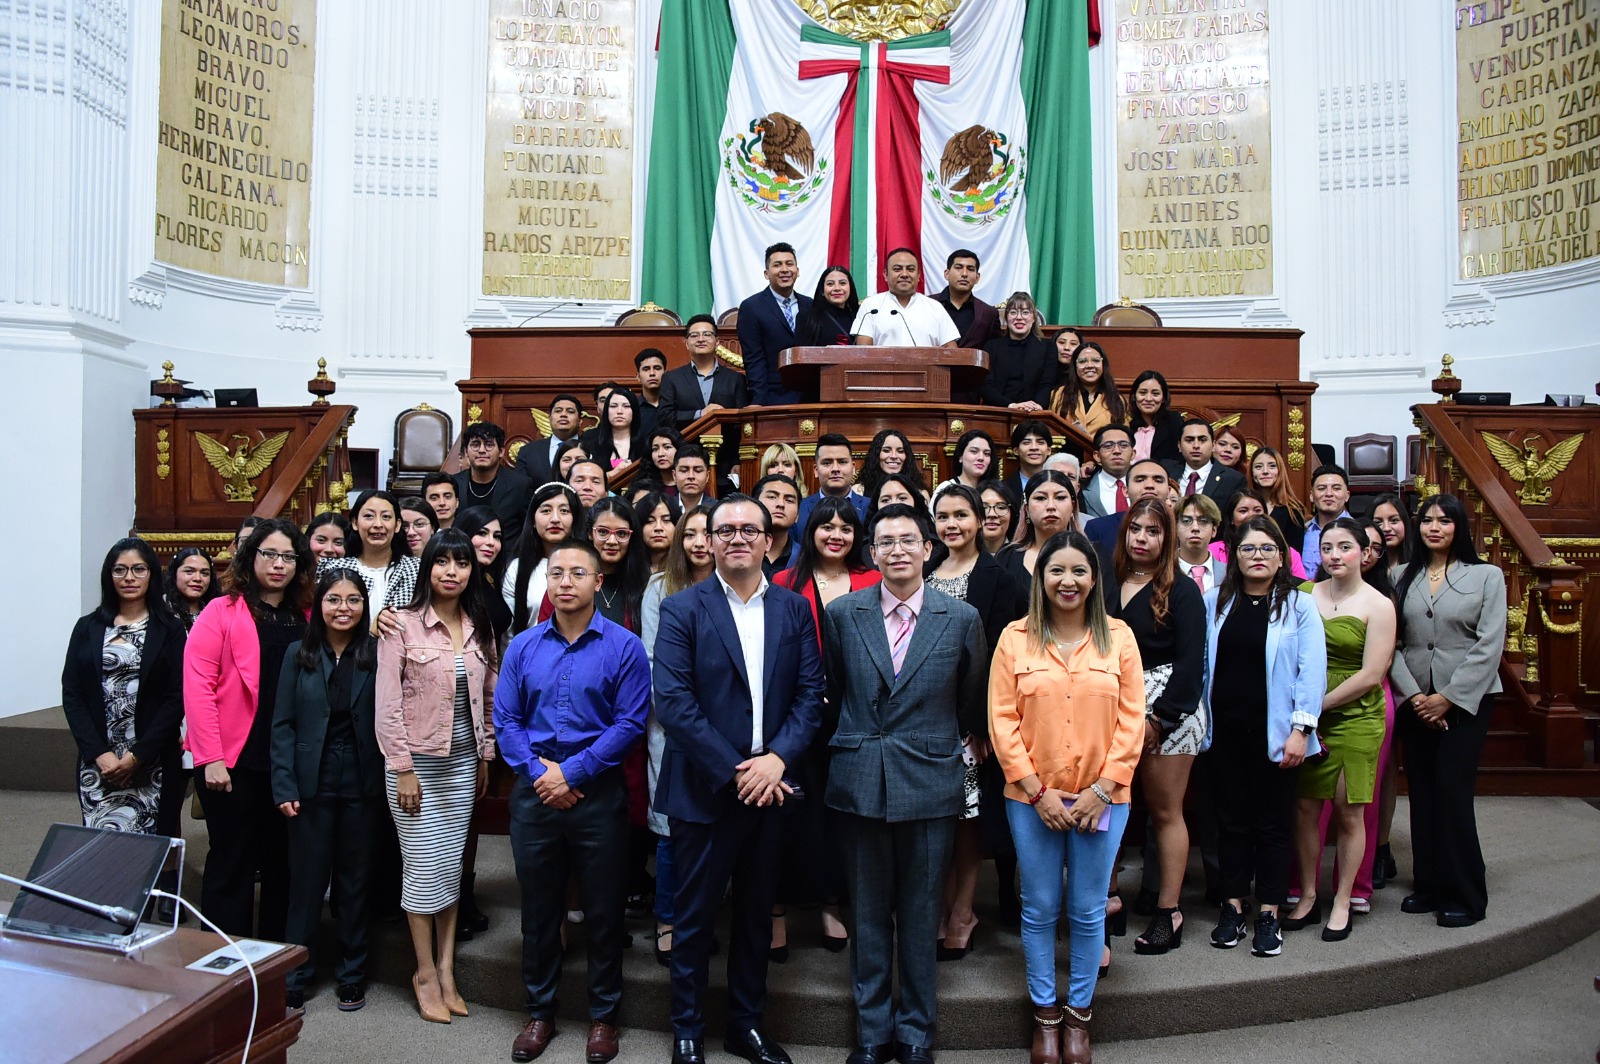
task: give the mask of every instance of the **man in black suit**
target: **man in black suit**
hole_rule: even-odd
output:
[[[690,318],[685,328],[685,343],[690,359],[688,364],[666,372],[662,377],[657,417],[658,424],[681,430],[699,417],[723,409],[738,409],[750,404],[745,376],[721,362],[716,353],[717,331],[714,319],[709,314],[700,314]]]
[[[935,534],[924,508],[895,504],[878,511],[867,531],[873,558],[883,573],[882,583],[837,598],[825,612],[829,701],[840,716],[831,744],[826,804],[838,813],[854,921],[851,938],[851,973],[859,1031],[848,1064],[885,1064],[893,1054],[902,1064],[932,1064],[936,1022],[936,964],[940,899],[953,845],[955,822],[963,807],[963,735],[986,735],[987,639],[975,608],[925,585],[922,576]],[[899,1001],[892,996],[897,968]]]
[[[520,534],[532,485],[528,477],[515,468],[507,468],[502,463],[506,436],[503,428],[491,422],[480,422],[466,427],[462,435],[462,451],[467,467],[453,476],[461,509],[488,505],[500,520],[503,535],[508,541]]]
[[[813,300],[794,291],[799,272],[794,248],[786,243],[776,243],[765,249],[764,271],[769,287],[747,298],[740,304],[737,330],[753,405],[776,405],[816,401],[816,396],[785,388],[779,378],[778,355],[782,350],[796,345],[796,325],[810,310]]]
[[[980,260],[976,252],[963,248],[949,253],[944,274],[948,286],[932,298],[943,305],[960,333],[957,346],[965,348],[982,348],[985,343],[1002,335],[997,308],[975,296],[975,287],[980,279]]]
[[[515,467],[536,487],[558,479],[554,471],[554,458],[561,445],[579,434],[582,412],[581,403],[576,396],[562,392],[553,398],[548,409],[551,435],[544,439],[530,440],[523,445],[517,456]],[[467,504],[462,500],[463,509]]]
[[[1209,497],[1225,512],[1231,495],[1247,486],[1241,473],[1213,462],[1213,435],[1210,422],[1202,418],[1190,417],[1183,422],[1179,439],[1179,449],[1183,459],[1182,464],[1170,462],[1164,463],[1181,497],[1201,493]]]
[[[659,419],[659,404],[661,385],[666,369],[666,355],[657,348],[647,348],[640,351],[634,359],[639,388],[638,423],[637,428],[641,439],[645,439],[662,423]]]
[[[820,727],[824,684],[815,623],[805,598],[767,582],[761,565],[768,543],[770,519],[760,502],[736,493],[718,502],[709,516],[715,576],[663,601],[654,659],[655,709],[667,737],[655,798],[655,810],[668,816],[678,880],[671,965],[671,1015],[674,1039],[673,1064],[703,1064],[704,1011],[713,925],[730,878],[733,888],[727,986],[730,1019],[725,1049],[756,1064],[791,1064],[788,1055],[762,1031],[773,902],[777,895],[783,801],[794,791],[786,779]]]

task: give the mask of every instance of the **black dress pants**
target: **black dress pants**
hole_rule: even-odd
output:
[[[1224,898],[1249,898],[1253,895],[1258,904],[1283,905],[1287,899],[1298,769],[1286,769],[1268,759],[1265,720],[1245,724],[1217,720],[1210,752],[1210,781],[1215,802],[1220,883]]]
[[[313,979],[324,892],[331,875],[339,952],[334,971],[338,986],[365,982],[368,950],[369,909],[367,888],[374,828],[385,799],[379,794],[363,796],[355,746],[332,741],[323,750],[317,795],[301,798],[299,814],[288,821],[290,876],[286,929],[287,940],[308,948],[308,958],[287,977],[288,988],[304,990]]]
[[[231,792],[207,789],[202,766],[195,768],[196,784],[205,814],[210,846],[202,876],[201,911],[228,935],[285,942],[289,875],[286,819],[273,803],[268,771],[239,768],[230,769]],[[260,906],[258,922],[252,919],[257,871],[260,875]]]
[[[722,815],[711,824],[670,819],[670,838],[679,885],[674,904],[675,919],[671,960],[671,1018],[675,1040],[704,1038],[704,1009],[709,977],[710,948],[717,911],[731,880],[731,929],[727,967],[730,1029],[739,1030],[760,1024],[764,1010],[771,931],[771,909],[777,894],[782,807],[745,806],[732,797],[730,787]]]
[[[1415,713],[1403,707],[1396,710],[1396,727],[1402,736],[1409,798],[1415,889],[1441,908],[1461,908],[1480,919],[1485,916],[1487,904],[1486,871],[1476,827],[1474,800],[1476,776],[1492,715],[1493,694],[1487,695],[1474,713],[1452,705],[1446,716],[1447,730],[1436,730],[1422,723]]]
[[[627,940],[625,909],[628,880],[630,830],[626,782],[620,767],[601,774],[579,787],[585,796],[565,811],[543,804],[532,784],[519,773],[509,798],[510,839],[522,897],[522,970],[529,1018],[554,1020],[557,1009],[557,991],[563,957],[560,934],[567,907],[567,884],[575,873],[585,916],[590,1020],[616,1023],[622,992],[622,959]]]

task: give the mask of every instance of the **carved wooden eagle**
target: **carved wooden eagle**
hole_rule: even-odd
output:
[[[812,171],[815,164],[814,146],[808,132],[799,121],[781,112],[774,112],[751,122],[751,132],[756,134],[762,149],[766,168],[773,173],[778,181],[786,183],[800,180]]]
[[[994,148],[1003,143],[998,133],[981,125],[973,125],[953,136],[946,145],[940,163],[941,182],[946,186],[968,193],[978,191],[991,175],[994,163]]]
[[[1541,457],[1536,446],[1542,440],[1537,436],[1526,436],[1521,448],[1489,432],[1480,430],[1480,434],[1487,448],[1511,480],[1519,484],[1518,499],[1524,505],[1548,505],[1553,493],[1548,483],[1565,470],[1575,456],[1586,434],[1579,433],[1552,446]]]
[[[249,482],[268,469],[283,448],[290,435],[288,430],[264,439],[260,445],[251,448],[249,435],[235,433],[229,439],[245,441],[231,452],[227,446],[200,432],[195,433],[196,442],[206,459],[223,477],[225,499],[230,502],[255,502],[256,487]]]

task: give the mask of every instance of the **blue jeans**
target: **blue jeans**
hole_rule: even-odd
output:
[[[1104,940],[1105,906],[1112,868],[1129,816],[1128,804],[1111,805],[1109,829],[1100,833],[1055,832],[1046,827],[1034,807],[1008,798],[1004,806],[1017,853],[1021,901],[1021,934],[1029,995],[1035,1007],[1057,1006],[1055,955],[1056,927],[1061,915],[1063,896],[1062,866],[1067,866],[1067,916],[1070,932],[1070,965],[1067,1004],[1081,1010],[1091,1007]]]
[[[659,924],[671,926],[674,922],[674,899],[679,885],[675,866],[670,835],[660,835],[658,838],[655,873],[655,917]]]

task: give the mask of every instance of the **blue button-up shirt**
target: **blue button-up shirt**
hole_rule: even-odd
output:
[[[651,692],[651,672],[643,644],[633,633],[601,616],[597,609],[585,631],[570,644],[550,619],[516,636],[508,647],[495,690],[493,717],[500,754],[512,768],[532,782],[546,772],[541,757],[558,763],[569,786],[578,787],[603,772],[619,766],[630,749],[644,736]]]
[[[1306,525],[1301,546],[1301,556],[1308,578],[1314,578],[1320,564],[1320,542],[1325,525],[1318,525],[1317,515],[1314,510]],[[1327,524],[1342,517],[1350,517],[1349,511],[1345,510],[1334,518],[1329,520]]]

